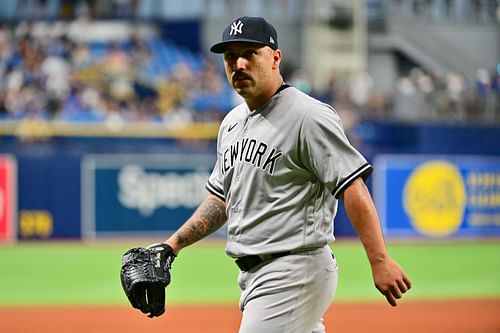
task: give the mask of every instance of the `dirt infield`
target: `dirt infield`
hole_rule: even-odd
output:
[[[103,333],[171,332],[178,333],[236,333],[241,315],[237,307],[221,305],[198,305],[196,306],[172,306],[167,309],[167,314],[159,318],[151,319],[128,307],[93,306],[65,307],[0,307],[0,332],[13,333],[35,332],[40,333],[68,332],[75,333]],[[384,303],[334,303],[329,310],[325,319],[328,332],[337,333],[381,332],[390,333],[500,333],[500,299],[486,300],[426,301],[404,301],[396,308],[392,308]]]

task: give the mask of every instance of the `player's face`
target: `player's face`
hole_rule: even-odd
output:
[[[229,45],[224,53],[224,59],[226,75],[229,82],[238,94],[239,94],[248,101],[246,102],[269,98],[274,92],[275,86],[273,83],[273,74],[277,71],[281,58],[281,54],[279,50],[274,50],[269,47],[247,43],[234,43]],[[257,105],[260,103],[252,103]]]

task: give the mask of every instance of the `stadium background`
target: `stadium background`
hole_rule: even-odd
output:
[[[498,1],[423,1],[259,0],[121,1],[3,1],[0,16],[0,243],[1,273],[0,282],[0,327],[4,331],[42,331],[41,316],[68,308],[82,314],[63,325],[60,315],[45,331],[82,326],[86,332],[116,329],[117,322],[97,320],[97,312],[115,313],[117,305],[120,316],[135,319],[137,325],[151,325],[127,307],[116,276],[121,253],[129,247],[163,239],[189,215],[205,193],[203,188],[214,158],[218,122],[240,99],[234,95],[224,78],[221,59],[208,53],[208,46],[220,38],[221,27],[238,14],[263,15],[277,25],[280,45],[286,57],[282,70],[288,83],[334,106],[342,117],[348,136],[376,167],[369,184],[378,206],[390,250],[415,279],[415,287],[399,310],[392,312],[384,308],[371,308],[371,317],[386,324],[409,313],[420,313],[422,326],[394,323],[403,332],[426,332],[425,324],[440,324],[456,332],[499,332],[500,321],[486,314],[500,311],[500,89],[500,5]],[[237,326],[235,267],[223,254],[224,229],[212,237],[186,252],[184,259],[176,262],[175,283],[170,290],[171,315],[157,326],[167,330],[173,317],[186,318],[177,309],[202,303],[206,314],[229,318],[215,304],[233,305],[228,328]],[[348,281],[339,287],[338,301],[342,306],[329,312],[340,313],[328,327],[353,328],[360,323],[344,310],[350,305],[358,309],[381,301],[371,284],[369,269],[342,208],[334,224],[338,241],[334,246]],[[459,300],[453,305],[443,302],[438,310],[419,312],[412,306],[429,300]],[[32,320],[14,321],[16,311],[32,314]],[[91,316],[97,324],[85,326],[80,320]],[[469,310],[469,314],[457,319],[457,310]],[[220,332],[227,328],[209,321]],[[491,319],[479,325],[477,319]]]

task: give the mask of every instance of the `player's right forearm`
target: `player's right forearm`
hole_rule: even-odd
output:
[[[386,250],[385,243],[376,209],[374,205],[368,190],[362,179],[358,178],[346,189],[342,195],[346,212],[364,247],[369,261],[372,265],[387,259],[388,254]]]
[[[225,203],[217,197],[211,194],[209,194],[207,198],[203,201],[191,217],[165,242],[171,246],[176,254],[183,248],[192,244],[202,239],[211,234],[222,226],[227,220]]]

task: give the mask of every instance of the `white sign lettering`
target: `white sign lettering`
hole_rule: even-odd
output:
[[[150,216],[158,209],[162,207],[173,209],[181,207],[190,208],[195,208],[200,204],[207,194],[205,189],[205,185],[210,173],[206,171],[194,171],[181,174],[174,172],[169,172],[162,174],[155,172],[146,172],[142,167],[134,165],[123,167],[118,176],[118,184],[119,188],[118,199],[121,204],[130,209],[138,209],[142,216]]]

